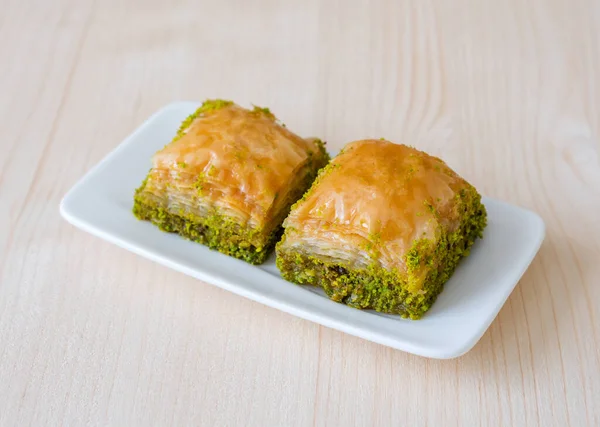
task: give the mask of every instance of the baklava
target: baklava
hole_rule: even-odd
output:
[[[441,160],[416,149],[384,140],[364,140],[351,143],[321,171],[309,191],[293,207],[284,224],[285,232],[277,247],[277,265],[285,279],[300,284],[321,286],[331,299],[356,308],[372,309],[418,320],[432,306],[444,285],[486,226],[486,210],[476,189],[452,170]]]
[[[281,234],[281,225],[292,204],[300,198],[329,159],[323,142],[317,139],[304,139],[288,130],[267,108],[256,107],[252,110],[245,109],[227,100],[208,100],[183,122],[174,139],[154,155],[151,169],[142,184],[135,192],[133,212],[139,219],[151,221],[162,230],[177,233],[188,239],[204,244],[225,254],[256,264],[263,263]]]

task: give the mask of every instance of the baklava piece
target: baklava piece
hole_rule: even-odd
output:
[[[285,232],[277,247],[277,265],[285,279],[300,284],[321,286],[332,300],[357,308],[374,310],[419,320],[432,305],[462,258],[466,257],[476,238],[481,237],[486,224],[486,210],[476,189],[450,169],[442,160],[410,147],[383,140],[364,140],[349,144],[319,175],[306,195],[293,206],[290,214],[284,223]]]
[[[150,172],[140,187],[135,191],[133,212],[139,219],[151,221],[162,230],[177,233],[191,240],[204,244],[225,254],[256,264],[263,263],[281,234],[281,225],[291,206],[310,187],[318,171],[330,160],[323,143],[317,139],[304,139],[286,129],[268,109],[256,107],[252,110],[247,110],[229,101],[209,100],[183,122],[174,139],[154,155]]]

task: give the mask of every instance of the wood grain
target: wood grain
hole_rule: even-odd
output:
[[[600,426],[600,60],[600,3],[592,0],[321,1],[71,0],[4,0],[0,5],[0,353],[0,425],[99,425],[308,426],[367,425]],[[546,221],[548,234],[540,253],[480,343],[464,357],[447,361],[427,360],[358,339],[284,314],[153,264],[74,229],[58,217],[58,201],[71,186],[152,112],[175,99],[201,100],[212,96],[269,106],[299,134],[322,136],[334,151],[352,139],[380,137],[411,143],[442,157],[484,193],[537,211]]]

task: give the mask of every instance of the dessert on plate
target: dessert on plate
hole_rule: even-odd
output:
[[[267,108],[256,107],[252,110],[245,109],[230,101],[208,100],[182,123],[172,141],[154,155],[151,169],[142,184],[135,192],[133,212],[139,219],[151,221],[162,230],[177,233],[189,239],[206,245],[211,248],[254,264],[263,263],[281,234],[281,225],[291,206],[309,188],[317,173],[330,159],[321,140],[302,138],[288,130]]]
[[[299,284],[321,286],[331,299],[356,308],[376,310],[380,312],[397,314],[419,320],[432,305],[461,260],[469,254],[469,249],[486,227],[486,210],[476,189],[452,170],[441,160],[416,149],[384,140],[363,140],[348,144],[320,173],[308,192],[294,206],[284,222],[285,233],[277,246],[277,265],[285,279]]]

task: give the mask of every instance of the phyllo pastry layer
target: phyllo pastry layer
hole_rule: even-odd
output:
[[[450,169],[442,160],[410,147],[383,140],[364,140],[348,144],[321,172],[306,195],[294,205],[284,224],[285,231],[282,239],[277,245],[277,265],[285,279],[300,284],[321,286],[331,299],[357,308],[370,309],[417,319],[429,309],[462,258],[468,255],[469,249],[477,237],[481,237],[486,223],[486,210],[476,189]]]
[[[229,101],[211,100],[203,103],[200,108],[183,122],[175,138],[154,156],[149,174],[135,194],[133,212],[138,218],[151,221],[164,231],[173,232],[229,255],[257,264],[264,261],[280,235],[281,225],[292,204],[300,198],[329,159],[322,142],[317,139],[303,139],[285,128],[268,109],[256,107],[252,110],[245,109]]]

